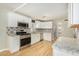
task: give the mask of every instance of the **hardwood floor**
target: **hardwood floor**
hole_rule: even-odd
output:
[[[0,55],[7,56],[51,56],[52,54],[52,48],[51,44],[52,46],[51,42],[47,41],[41,41],[28,47],[24,48],[17,52],[12,54],[8,51],[1,52]]]

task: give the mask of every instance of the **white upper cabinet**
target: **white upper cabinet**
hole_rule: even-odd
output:
[[[40,22],[40,28],[48,29],[52,29],[52,22]]]
[[[36,24],[35,27],[37,28],[48,29],[52,29],[52,22],[44,22],[36,21],[35,24]]]
[[[18,17],[17,22],[23,22],[23,16],[22,16],[18,14],[17,17],[17,19]]]
[[[79,24],[79,3],[72,3],[68,5],[68,15],[69,25]]]
[[[17,27],[17,17],[15,13],[8,13],[8,27]]]
[[[29,17],[18,14],[18,13],[17,13],[12,12],[8,13],[8,27],[17,27],[18,22],[22,22],[30,24],[29,25],[30,28],[31,26],[31,18]]]

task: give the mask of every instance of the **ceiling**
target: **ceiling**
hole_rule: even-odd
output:
[[[16,8],[22,4],[23,3],[0,3],[0,9],[5,9],[12,10]]]
[[[3,8],[4,10],[4,8],[12,11],[17,8],[19,9],[16,10],[16,12],[22,13],[22,14],[30,16],[34,19],[44,19],[42,20],[49,19],[58,19],[67,18],[68,8],[68,4],[66,3],[28,3],[23,6],[20,8],[18,8],[18,7],[22,5],[24,3],[3,3],[5,4],[0,4],[0,8]]]

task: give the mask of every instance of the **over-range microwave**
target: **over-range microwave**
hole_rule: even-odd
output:
[[[29,28],[29,24],[27,23],[22,22],[18,22],[18,26],[21,27]]]

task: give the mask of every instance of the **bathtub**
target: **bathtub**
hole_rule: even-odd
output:
[[[59,37],[56,42],[52,45],[53,51],[53,55],[56,56],[79,56],[79,39],[77,39],[66,37]]]

